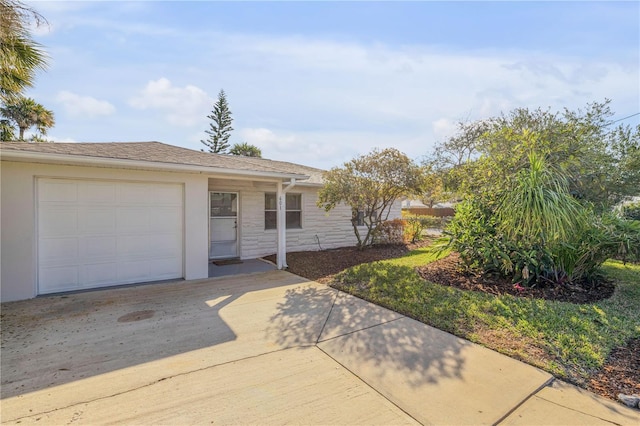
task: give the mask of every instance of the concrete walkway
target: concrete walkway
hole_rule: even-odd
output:
[[[48,297],[2,305],[2,386],[1,419],[3,424],[292,424],[630,424],[640,424],[640,413],[558,381],[545,372],[469,342],[322,285],[282,271],[197,281],[159,284]]]

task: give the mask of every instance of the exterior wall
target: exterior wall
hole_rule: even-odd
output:
[[[0,289],[2,302],[36,297],[37,292],[36,203],[36,178],[41,177],[79,179],[98,179],[153,182],[167,182],[183,184],[185,205],[184,220],[184,259],[183,270],[185,279],[196,279],[208,277],[208,264],[207,209],[208,197],[206,176],[194,174],[142,171],[107,168],[70,166],[1,161],[1,195],[0,199],[1,235],[0,256],[1,260]]]
[[[295,186],[288,192],[302,194],[302,229],[287,229],[287,251],[310,251],[356,245],[356,240],[351,223],[351,211],[349,207],[340,205],[328,213],[316,206],[318,187]],[[275,193],[277,184],[273,182],[237,181],[211,178],[209,182],[209,190],[219,192],[237,192],[239,196],[239,216],[238,220],[240,255],[243,259],[260,257],[276,253],[277,247],[277,230],[264,230],[264,193],[269,192]],[[394,204],[388,219],[401,218],[401,205],[399,201]]]
[[[34,298],[37,294],[37,205],[36,183],[37,178],[95,179],[152,182],[181,183],[184,188],[184,279],[208,278],[209,222],[208,191],[238,192],[240,215],[238,219],[240,252],[242,258],[254,258],[275,253],[277,249],[277,230],[264,230],[264,192],[276,192],[276,182],[247,181],[210,178],[202,174],[195,174],[94,167],[55,165],[34,163],[2,161],[0,168],[0,298],[1,302]],[[347,206],[339,206],[328,213],[316,206],[318,187],[295,186],[289,192],[302,194],[302,229],[287,229],[287,251],[319,250],[354,245],[356,241],[351,224],[351,212]],[[390,219],[402,216],[399,200],[390,213]]]

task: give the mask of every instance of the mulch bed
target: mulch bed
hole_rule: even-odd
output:
[[[615,287],[614,282],[603,280],[595,284],[587,286],[573,285],[547,285],[543,287],[525,287],[513,283],[510,279],[495,275],[478,275],[463,272],[458,253],[453,253],[447,257],[416,269],[420,276],[426,280],[440,284],[459,288],[464,290],[479,291],[495,295],[509,294],[513,296],[535,298],[567,302],[579,304],[592,303],[608,298],[613,294]]]
[[[288,271],[306,278],[323,283],[327,283],[331,281],[331,277],[341,271],[348,268],[359,264],[398,257],[414,249],[428,244],[430,242],[426,242],[409,245],[400,244],[390,245],[377,245],[363,250],[359,250],[355,247],[346,247],[319,251],[307,252],[288,252],[287,257]],[[276,259],[275,255],[265,256],[265,259],[275,263]]]
[[[590,380],[587,386],[589,390],[612,399],[617,399],[617,395],[621,393],[627,395],[640,395],[640,338],[636,339],[632,339],[626,346],[617,348],[612,351],[602,369],[595,375]]]
[[[511,280],[493,276],[466,274],[461,271],[458,255],[454,254],[417,269],[419,274],[425,279],[439,284],[453,286],[464,290],[479,291],[496,295],[509,294],[519,297],[542,298],[548,300],[555,300],[573,303],[591,303],[610,297],[615,287],[613,282],[602,282],[587,289],[573,288],[565,286],[550,286],[543,288],[530,288],[518,289]],[[288,271],[312,280],[329,284],[333,275],[349,267],[364,263],[398,257],[416,248],[428,245],[430,240],[413,245],[391,245],[377,246],[361,251],[351,247],[320,251],[287,253]],[[640,394],[640,339],[633,339],[625,346],[613,350],[601,371],[592,377],[588,385],[588,389],[603,396],[616,400],[618,394]],[[265,258],[275,263],[275,255]]]

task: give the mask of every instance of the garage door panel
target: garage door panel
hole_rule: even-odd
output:
[[[143,281],[149,274],[150,261],[147,259],[133,259],[126,261],[122,261],[118,263],[118,280],[125,282],[130,282]]]
[[[48,293],[76,290],[80,287],[78,272],[78,268],[75,264],[70,266],[46,267],[42,267],[40,271],[39,283],[41,287],[46,288]]]
[[[123,234],[144,233],[148,232],[150,217],[150,209],[143,207],[119,207],[117,210],[117,228],[119,234]]]
[[[80,272],[79,271],[80,281],[87,287],[95,287],[101,284],[106,284],[106,285],[118,282],[117,266],[118,268],[117,262],[105,262],[107,263],[85,264],[79,268]]]
[[[182,213],[181,209],[178,207],[160,207],[153,209],[153,214],[149,215],[148,228],[150,232],[159,232],[163,233],[170,232],[180,233],[181,229],[171,228],[167,228],[166,223],[181,223]]]
[[[70,207],[47,206],[47,209],[41,209],[39,216],[39,221],[38,225],[39,229],[39,235],[45,237],[51,237],[73,235],[77,234],[78,226],[78,213],[77,209]]]
[[[113,236],[94,236],[82,238],[79,245],[84,259],[90,261],[96,258],[111,258],[111,260],[115,260],[118,254],[117,249],[117,238]]]
[[[117,184],[117,202],[122,204],[135,205],[154,204],[153,195],[154,188],[149,186],[148,184],[136,184],[129,183],[125,184]]]
[[[38,184],[38,285],[40,294],[183,277],[183,186],[178,184],[166,184],[48,179],[39,179]]]
[[[153,196],[152,197],[154,201],[158,205],[170,205],[177,206],[181,205],[182,201],[182,192],[181,188],[176,186],[172,187],[162,186],[164,187],[156,187],[152,192]]]
[[[135,256],[145,258],[149,258],[150,249],[154,251],[154,256],[158,254],[155,253],[155,248],[153,245],[153,239],[151,236],[141,235],[139,236],[119,236],[117,239],[118,243],[118,255],[128,257]]]
[[[177,257],[179,252],[177,248],[181,246],[181,236],[177,235],[157,235],[150,238],[150,243],[155,247],[157,251],[159,256],[169,257]]]
[[[175,278],[174,273],[175,269],[181,266],[178,260],[174,257],[168,257],[163,259],[155,259],[149,260],[148,264],[150,269],[155,271],[159,274],[158,279],[170,279]]]
[[[105,207],[83,207],[79,208],[79,226],[81,231],[86,234],[111,234],[115,233],[117,220],[115,207],[103,206]]]
[[[113,205],[116,201],[117,198],[116,193],[116,188],[114,184],[110,182],[99,182],[88,181],[78,183],[78,197],[81,202],[85,204],[96,205]]]
[[[61,180],[49,180],[41,183],[39,187],[39,200],[42,202],[52,202],[73,203],[77,202],[78,196],[78,188],[75,183]]]
[[[76,263],[79,255],[79,239],[74,237],[70,238],[59,237],[57,238],[43,238],[40,242],[40,249],[41,253],[40,260],[42,262],[49,263],[53,262],[60,263],[61,261],[65,261],[65,263]]]

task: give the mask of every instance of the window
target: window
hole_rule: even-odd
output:
[[[287,194],[286,195],[286,229],[298,229],[302,228],[302,220],[301,222],[302,211],[301,194]],[[277,198],[275,193],[265,193],[265,229],[277,229]]]
[[[356,210],[352,211],[352,222],[357,226],[363,226],[365,225],[364,220],[364,211],[357,209],[359,210]]]

